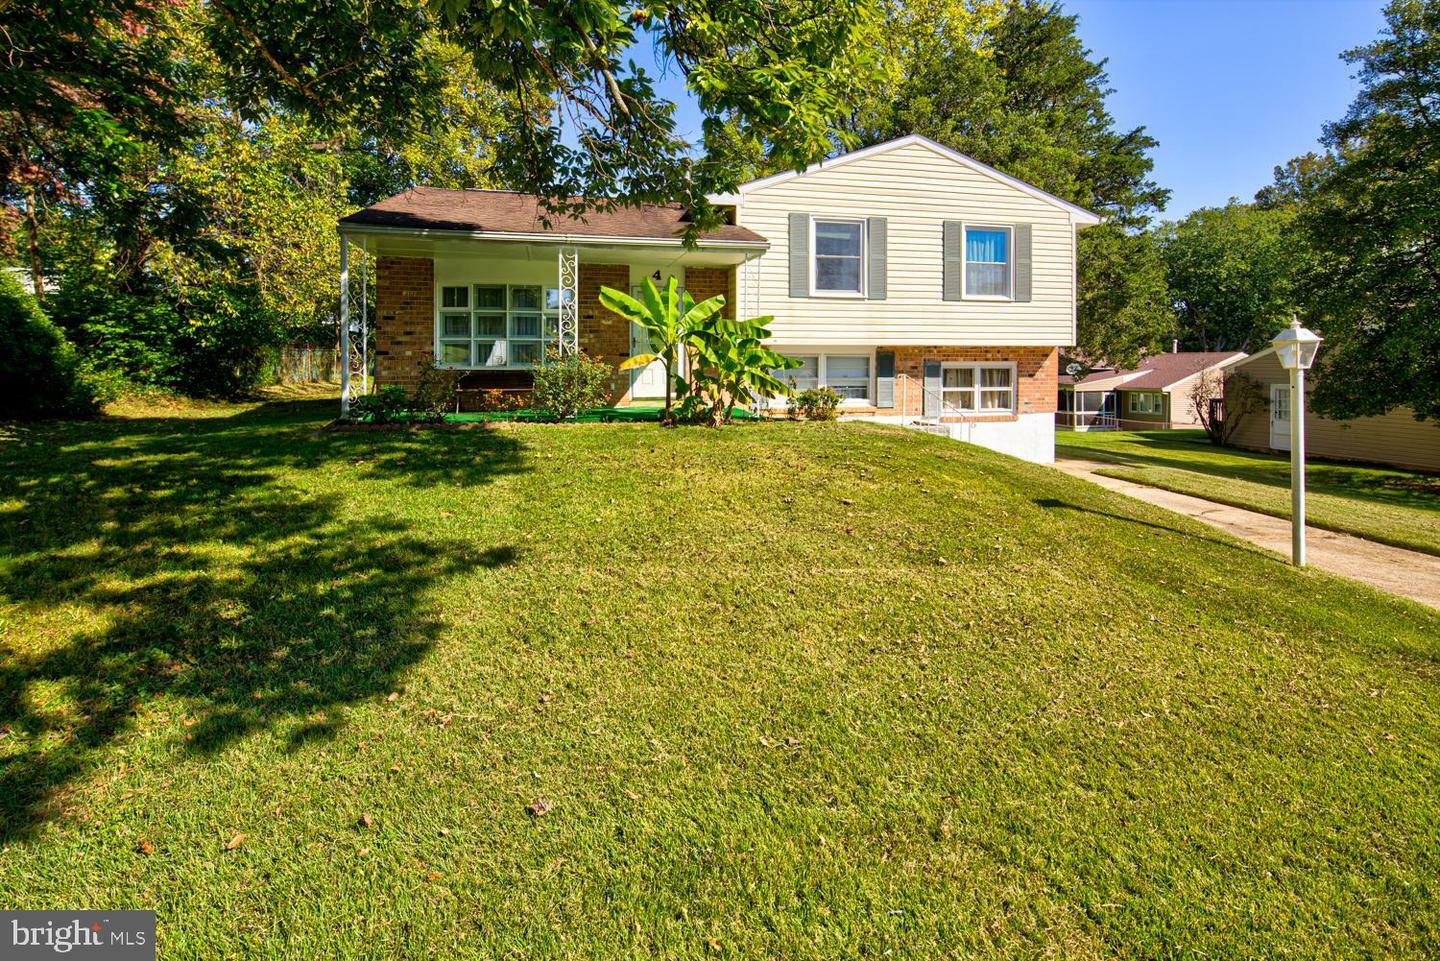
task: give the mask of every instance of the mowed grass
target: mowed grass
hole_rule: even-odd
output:
[[[1117,466],[1100,470],[1101,474],[1285,518],[1291,517],[1290,464],[1288,457],[1210,445],[1201,431],[1081,432],[1057,431],[1057,455],[1112,462]],[[1307,461],[1307,524],[1433,554],[1440,554],[1440,477],[1396,469],[1311,459]]]
[[[1317,571],[1298,571],[1212,530],[1049,470],[916,432],[865,424],[748,424],[717,431],[627,424],[318,432],[334,405],[306,400],[259,406],[130,411],[127,420],[7,428],[0,449],[0,903],[16,908],[156,908],[162,958],[632,958],[1435,956],[1440,948],[1440,616]]]

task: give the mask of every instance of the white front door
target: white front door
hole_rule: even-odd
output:
[[[631,399],[663,399],[665,395],[665,376],[663,363],[657,359],[644,367],[632,370],[631,375]],[[649,353],[651,349],[648,333],[644,328],[632,323],[630,335],[630,345],[631,355]]]
[[[1291,450],[1290,386],[1282,384],[1271,384],[1270,389],[1270,447],[1279,450]]]
[[[630,396],[632,400],[663,400],[666,392],[665,373],[663,364],[657,359],[642,368],[631,370],[631,387]],[[647,330],[632,323],[630,334],[630,348],[631,356],[652,352]],[[640,287],[639,282],[634,282],[631,288],[631,296],[639,299]],[[663,290],[669,276],[667,273],[664,280],[656,281],[656,285]],[[637,274],[632,272],[632,279],[636,279]],[[637,275],[643,278],[643,272]]]

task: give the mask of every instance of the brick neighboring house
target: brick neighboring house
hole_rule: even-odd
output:
[[[676,278],[697,300],[724,293],[728,316],[771,316],[772,347],[803,360],[803,367],[785,374],[800,387],[827,385],[842,395],[842,415],[899,422],[920,419],[943,426],[954,436],[1036,461],[1053,461],[1059,349],[1075,341],[1076,232],[1099,217],[923,137],[913,135],[743,185],[735,193],[711,198],[727,214],[727,223],[685,248],[686,211],[675,205],[601,210],[544,224],[536,197],[506,191],[415,188],[340,220],[341,237],[377,258],[375,329],[377,383],[413,386],[430,365],[463,370],[462,387],[525,388],[547,345],[556,342],[573,309],[579,348],[613,365],[647,349],[644,334],[599,305],[600,286],[635,289],[645,278]],[[665,387],[658,364],[615,376],[610,397],[616,405],[657,403]]]

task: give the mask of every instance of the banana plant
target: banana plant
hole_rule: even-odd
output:
[[[697,303],[689,293],[680,291],[676,279],[671,276],[662,292],[649,277],[645,279],[638,299],[616,289],[605,287],[600,288],[599,299],[604,307],[638,325],[646,331],[650,340],[651,352],[632,356],[620,364],[620,370],[636,369],[658,360],[664,366],[666,389],[662,423],[673,424],[672,409],[675,383],[678,375],[682,348],[694,333],[702,327],[724,307],[725,297],[718,295]]]
[[[774,372],[802,367],[801,361],[769,349],[764,342],[771,336],[767,325],[774,319],[767,316],[743,320],[715,317],[691,333],[686,342],[693,355],[695,374],[693,386],[686,384],[685,393],[708,411],[711,424],[729,423],[735,405],[748,405],[763,397],[790,396],[794,390]]]

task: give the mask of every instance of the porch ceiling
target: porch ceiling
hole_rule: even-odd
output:
[[[737,265],[764,252],[768,245],[704,241],[697,248],[687,249],[677,241],[614,241],[604,238],[565,237],[553,240],[456,235],[452,232],[413,232],[351,226],[341,226],[341,233],[372,256],[437,257],[458,257],[532,260],[554,262],[559,247],[575,247],[582,263],[610,263],[641,264],[658,267],[694,265],[699,266]]]

